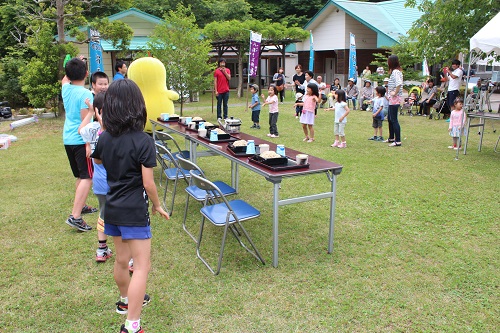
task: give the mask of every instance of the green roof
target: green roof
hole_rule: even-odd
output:
[[[120,20],[126,17],[133,16],[145,21],[155,24],[160,24],[164,22],[163,20],[153,15],[147,13],[135,8],[130,8],[130,9],[117,13],[107,17],[108,21],[115,21]],[[133,36],[130,43],[129,50],[139,50],[146,49],[147,42],[149,41],[149,36]],[[101,39],[101,45],[104,51],[118,51],[119,49],[113,46],[111,42],[103,39]],[[86,26],[82,26],[77,29],[81,31],[85,31],[89,28]],[[66,41],[75,41],[76,39],[66,35]]]
[[[147,49],[147,42],[149,41],[149,37],[145,36],[133,36],[131,40],[130,44],[128,48],[130,50],[140,50]],[[112,51],[116,51],[121,50],[117,47],[114,47],[110,41],[105,40],[101,39],[101,46],[103,50],[107,52]]]
[[[150,22],[152,23],[159,24],[163,23],[162,19],[155,16],[147,13],[135,8],[130,8],[130,9],[108,16],[108,20],[111,21],[119,20],[125,17],[130,16],[135,16]]]
[[[349,15],[364,25],[377,32],[377,47],[387,46],[391,46],[398,42],[398,39],[403,36],[407,36],[408,31],[412,25],[422,14],[417,8],[405,7],[406,0],[393,0],[375,3],[367,2],[344,0],[330,0],[304,27],[305,30],[309,30],[308,28],[321,13],[327,8],[332,5],[344,11]],[[417,4],[422,1],[417,0]]]

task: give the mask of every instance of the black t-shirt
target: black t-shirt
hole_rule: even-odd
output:
[[[106,224],[133,226],[146,226],[150,224],[148,205],[148,197],[143,186],[142,171],[142,166],[152,168],[156,166],[156,154],[153,139],[147,134],[143,132],[130,132],[117,137],[112,137],[109,133],[105,131],[100,136],[97,142],[93,157],[101,160],[107,173],[107,181],[110,188],[106,198],[106,206],[104,220]]]
[[[301,85],[305,82],[305,73],[302,73],[302,75],[295,74],[292,79],[293,83],[294,81],[296,93],[300,93],[304,94],[305,92],[304,90],[295,84],[295,81],[298,80]]]

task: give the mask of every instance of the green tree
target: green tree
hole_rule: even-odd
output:
[[[184,100],[183,96],[209,88],[211,80],[211,76],[206,74],[213,70],[214,66],[208,63],[211,48],[210,39],[202,39],[202,32],[195,23],[196,19],[192,13],[190,6],[186,7],[179,5],[175,11],[170,11],[165,17],[165,23],[157,26],[150,38],[148,45],[154,56],[164,63],[166,68],[167,85],[179,93],[181,97],[181,115],[182,117]]]
[[[76,48],[71,44],[54,44],[53,30],[51,24],[47,22],[43,22],[38,29],[38,33],[32,36],[28,37],[27,44],[29,49],[35,54],[21,70],[20,81],[23,93],[25,93],[32,105],[36,107],[46,107],[48,102],[52,108],[59,105],[60,84],[59,79],[59,63],[61,54],[76,54]]]
[[[196,22],[199,27],[203,27],[210,22],[215,21],[225,21],[234,19],[243,20],[250,18],[250,4],[244,0],[219,0],[217,1],[209,0],[140,0],[133,0],[132,3],[134,7],[141,10],[161,18],[171,10],[176,10],[177,6],[191,7],[192,14],[196,17]]]
[[[429,64],[436,64],[456,58],[460,52],[468,53],[470,38],[478,31],[494,16],[500,11],[500,1],[496,0],[486,0],[478,1],[464,0],[444,1],[424,0],[420,2],[415,0],[407,0],[406,6],[415,7],[419,8],[423,13],[421,17],[415,21],[412,27],[408,32],[409,39],[415,41],[411,47],[416,56],[421,59],[426,56]]]
[[[282,23],[289,26],[303,26],[325,5],[326,1],[322,0],[312,0],[308,1],[298,0],[292,0],[272,2],[267,0],[252,0],[254,1],[249,1],[251,8],[250,12],[253,18],[257,20],[269,20],[272,22]]]
[[[22,91],[20,80],[21,70],[26,64],[24,57],[25,50],[20,48],[12,48],[8,56],[3,57],[0,62],[0,101],[8,100],[12,107],[18,107],[27,105],[28,101],[25,95]]]
[[[91,10],[109,5],[126,7],[130,0],[87,0],[83,1],[71,0],[37,1],[26,2],[21,0],[10,0],[9,3],[18,13],[16,24],[26,28],[22,31],[17,27],[17,42],[31,50],[35,54],[28,62],[21,75],[22,89],[28,96],[30,103],[36,106],[41,106],[53,98],[59,91],[59,81],[64,74],[63,67],[63,59],[66,54],[76,55],[76,49],[67,43],[66,34],[70,31],[70,35],[77,37],[78,42],[86,42],[87,35],[78,31],[77,27],[89,25],[91,26],[98,25],[102,38],[109,39],[116,45],[120,45],[123,50],[128,46],[132,35],[132,30],[124,23],[117,21],[111,23],[105,20],[88,20],[85,15],[89,14]],[[64,109],[59,100],[59,113],[64,114]]]
[[[412,54],[408,52],[405,46],[405,43],[395,46],[391,49],[386,49],[382,52],[373,54],[375,58],[370,64],[379,67],[383,67],[386,74],[382,76],[376,73],[370,74],[369,79],[373,82],[377,82],[379,86],[383,84],[383,79],[389,76],[387,60],[391,54],[396,54],[399,59],[401,67],[403,71],[404,81],[409,83],[404,85],[404,89],[407,90],[415,84],[410,81],[418,82],[422,82],[425,78],[421,75],[421,71],[415,69],[415,64],[418,64],[421,60],[416,57]]]

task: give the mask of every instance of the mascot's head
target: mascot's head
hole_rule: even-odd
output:
[[[131,63],[128,70],[128,78],[134,81],[139,87],[144,97],[146,104],[148,119],[156,120],[163,113],[168,113],[173,114],[175,109],[173,102],[174,101],[179,99],[179,95],[166,87],[166,72],[165,67],[161,61],[155,58],[149,57],[144,57],[136,60]],[[151,124],[148,120],[144,131],[151,132],[152,130]]]

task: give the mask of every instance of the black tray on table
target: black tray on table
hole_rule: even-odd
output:
[[[227,147],[227,151],[228,149],[232,155],[239,157],[250,157],[260,153],[260,147],[258,146],[255,147],[255,154],[247,154],[246,151],[246,146],[241,146],[235,147],[233,144],[233,142],[230,142]]]
[[[218,136],[218,140],[216,141],[211,141],[210,138],[210,134],[207,130],[207,136],[202,136],[198,135],[198,137],[203,139],[211,143],[231,142],[233,142],[239,140],[238,138],[234,137],[229,134],[225,133],[226,134],[219,134]]]
[[[195,132],[199,132],[198,131],[199,124],[197,124],[195,128],[195,129],[190,128],[189,126],[185,125],[183,126],[187,126],[186,129],[186,130]],[[210,133],[211,130],[218,128],[218,126],[214,125],[212,126],[206,126],[205,128],[207,129],[207,133]]]
[[[273,171],[279,171],[297,169],[309,168],[309,163],[300,165],[293,159],[287,156],[286,157],[269,159],[264,159],[258,155],[254,155],[248,158],[249,162],[254,163],[262,167],[269,169]]]
[[[179,117],[171,117],[167,120],[164,120],[160,117],[158,117],[157,120],[163,122],[177,122],[179,121]]]

